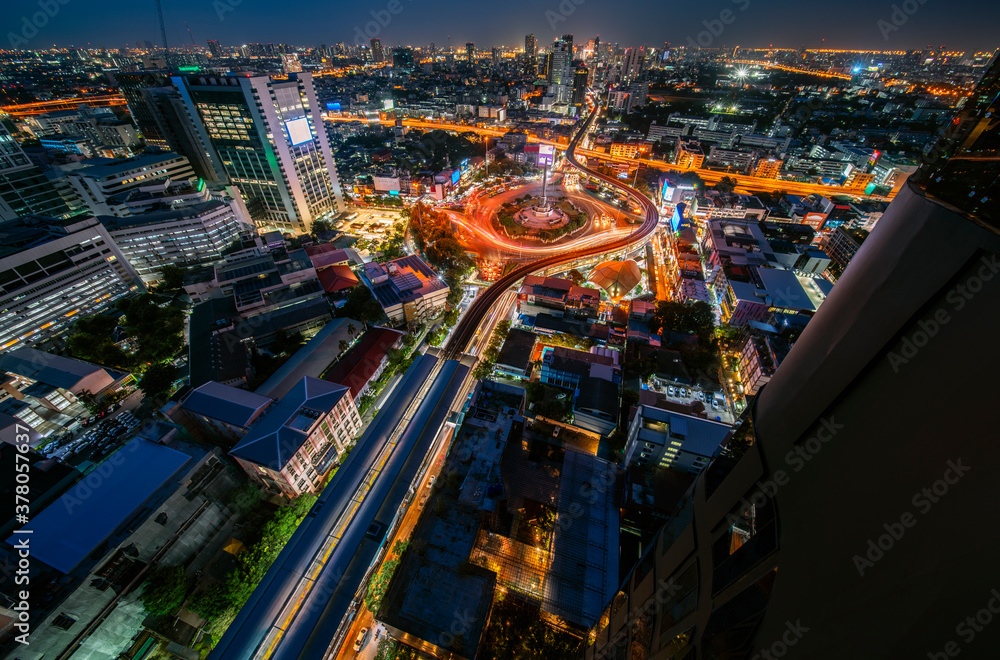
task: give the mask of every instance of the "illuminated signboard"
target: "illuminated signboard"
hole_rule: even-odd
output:
[[[313,138],[309,125],[308,117],[301,117],[284,122],[286,127],[291,145],[295,146],[312,140]]]
[[[338,102],[329,102],[325,104],[328,111],[341,112],[341,104]]]
[[[386,99],[383,103],[384,105],[384,109],[386,110],[390,110],[394,109],[394,100],[390,99]]]
[[[683,220],[683,217],[686,207],[685,203],[678,203],[671,218],[671,228],[673,232],[677,232]]]
[[[461,171],[456,169],[452,174],[452,183],[453,185],[457,184],[459,180],[461,175]]]
[[[463,173],[468,169],[470,160],[469,158],[466,158],[461,161],[460,165],[460,169]]]
[[[869,167],[870,166],[874,165],[877,160],[879,159],[880,155],[880,151],[876,150],[874,150],[868,162]]]
[[[539,145],[538,152],[538,166],[551,166],[554,162],[554,147],[551,145]]]
[[[201,71],[201,66],[179,66],[178,69],[179,72],[197,72]]]
[[[669,181],[665,181],[662,187],[661,194],[661,200],[666,201],[672,200],[675,189]]]

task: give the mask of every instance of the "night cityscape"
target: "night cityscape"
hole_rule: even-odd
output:
[[[1000,658],[1000,534],[988,520],[1000,496],[1000,432],[987,415],[1000,401],[1000,351],[988,336],[1000,326],[1000,5],[985,0],[810,4],[763,0],[679,4],[562,0],[474,5],[442,0],[267,4],[263,0],[13,1],[0,14],[0,498],[0,658],[7,660],[695,660]]]

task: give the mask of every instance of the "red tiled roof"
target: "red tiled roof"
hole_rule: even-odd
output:
[[[388,353],[403,337],[404,333],[389,328],[373,327],[362,338],[323,378],[328,381],[341,384],[350,388],[352,398],[356,398],[359,392],[361,392],[378,369],[383,359]]]
[[[324,289],[328,293],[335,293],[353,287],[360,282],[349,266],[343,265],[335,265],[318,271],[317,276]]]

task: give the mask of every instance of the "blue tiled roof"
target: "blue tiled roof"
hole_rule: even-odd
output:
[[[298,421],[303,408],[307,411],[329,412],[349,391],[348,387],[310,377],[305,377],[250,430],[240,443],[230,451],[231,455],[274,470],[281,470],[289,460],[302,446],[309,435],[308,428],[294,428],[301,426]]]

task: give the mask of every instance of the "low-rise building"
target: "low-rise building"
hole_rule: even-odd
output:
[[[66,171],[66,178],[82,203],[95,215],[113,215],[109,202],[109,198],[150,184],[155,181],[173,181],[194,178],[195,173],[186,157],[173,153],[146,155],[131,159],[117,159],[101,158],[83,162],[87,166]]]
[[[573,285],[571,280],[561,278],[527,275],[524,280],[518,293],[518,311],[520,315],[532,317],[542,314],[549,314],[553,316],[585,319],[598,317],[600,309],[600,292],[598,288]]]
[[[387,365],[390,350],[401,346],[405,334],[392,328],[372,327],[325,375],[323,379],[349,387],[355,405],[359,404],[362,397],[370,391],[372,382],[379,378]]]
[[[364,266],[364,279],[392,324],[397,325],[405,324],[409,325],[422,323],[436,316],[445,310],[450,289],[440,276],[422,259],[417,255],[410,255],[383,263],[371,262]]]
[[[496,373],[513,378],[529,378],[531,370],[531,360],[537,335],[532,332],[517,328],[510,330],[498,355],[495,365]]]
[[[209,381],[192,390],[168,412],[170,418],[186,427],[196,439],[202,442],[228,448],[244,437],[250,428],[275,401],[271,398],[226,385],[213,381]]]
[[[631,422],[625,449],[625,464],[652,467],[657,465],[695,474],[700,473],[713,457],[717,455],[724,440],[730,432],[730,425],[665,410],[645,405],[639,405]]]
[[[293,498],[307,492],[316,492],[321,488],[330,469],[361,429],[361,420],[348,387],[306,376],[261,418],[229,453],[251,477],[272,492]]]

